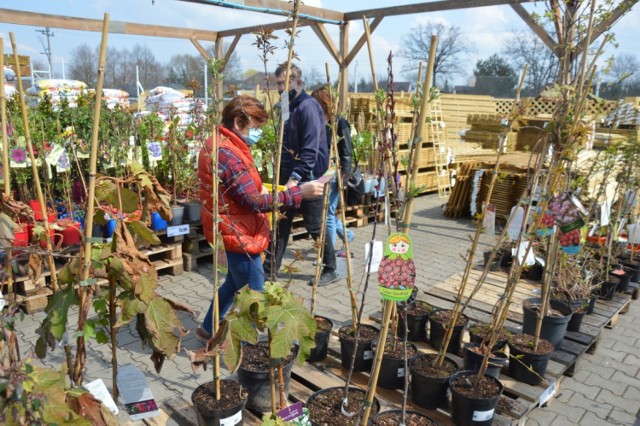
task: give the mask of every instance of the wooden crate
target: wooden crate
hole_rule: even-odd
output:
[[[182,241],[179,242],[162,244],[140,251],[143,255],[147,256],[153,266],[157,271],[166,270],[172,275],[181,275],[183,271]]]

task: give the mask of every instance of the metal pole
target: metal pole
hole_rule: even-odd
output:
[[[64,62],[64,58],[61,58],[62,77],[62,79],[66,79],[65,67]]]
[[[203,65],[204,67],[204,83],[205,103],[205,108],[208,108],[209,101],[208,90],[208,64],[206,60],[205,60]]]

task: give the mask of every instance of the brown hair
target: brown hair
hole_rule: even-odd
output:
[[[302,75],[301,69],[294,64],[291,64],[290,69],[290,78],[294,79],[295,80],[301,79]],[[287,64],[283,63],[279,65],[278,66],[275,71],[275,76],[277,77],[280,75],[285,73]]]
[[[331,108],[331,99],[330,95],[325,87],[319,87],[312,92],[311,96],[315,98],[320,105],[324,114],[326,120],[331,116],[330,106]]]
[[[234,121],[236,117],[244,128],[252,123],[256,125],[262,125],[268,120],[269,116],[264,107],[258,100],[252,97],[244,95],[239,95],[226,105],[222,113],[222,125],[229,129],[234,129]]]

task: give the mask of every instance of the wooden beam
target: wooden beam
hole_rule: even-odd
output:
[[[194,46],[205,60],[208,61],[210,60],[210,56],[204,47],[200,44],[198,40],[194,38],[191,38],[190,40]]]
[[[311,27],[322,43],[326,48],[337,63],[340,64],[342,59],[339,57],[338,50],[323,24],[319,23],[313,23]]]
[[[535,21],[524,7],[519,4],[511,4],[511,7],[521,18],[529,27],[541,40],[549,49],[557,55],[557,49],[558,45],[542,26]]]
[[[260,32],[262,29],[266,29],[279,30],[291,28],[292,24],[292,21],[284,21],[275,23],[258,25],[247,27],[240,28],[229,30],[218,31],[217,33],[218,37],[224,37],[240,35],[245,34],[252,34]],[[297,26],[302,27],[311,25],[310,21],[299,20]]]
[[[366,33],[363,33],[347,56],[346,55],[345,64],[348,67],[363,46],[366,41]],[[374,31],[382,21],[383,17],[376,17],[369,26],[371,33],[375,32]]]
[[[236,35],[231,43],[228,48],[224,56],[224,65],[225,67],[234,51],[241,37],[241,35]]]
[[[611,28],[613,24],[632,8],[640,0],[624,0],[616,8],[612,10],[609,16],[598,24],[593,30],[591,38],[591,42],[595,41],[600,36]],[[590,46],[586,46],[587,41],[586,36],[578,42],[576,50],[577,55],[581,54]]]
[[[223,38],[218,38],[215,43],[215,58],[219,60],[223,58]],[[222,100],[224,95],[223,86],[223,79],[219,80],[216,89],[215,87],[216,92],[216,96],[218,100]],[[221,113],[224,104],[220,101],[219,107]],[[227,64],[223,64],[223,71],[225,66]]]
[[[348,40],[350,22],[346,22],[340,26],[340,51],[339,72],[339,81],[340,87],[338,88],[339,92],[338,112],[345,115],[347,107],[348,81],[348,64],[346,61],[346,56],[349,49],[349,38]]]
[[[350,12],[344,14],[344,21],[357,20],[361,19],[363,15],[369,17],[385,17],[438,11],[462,9],[501,5],[506,5],[516,3],[534,2],[539,0],[441,0],[431,2],[387,7],[383,8],[369,9]]]
[[[292,1],[270,0],[242,0],[241,2],[235,1],[199,0],[178,0],[210,6],[216,6],[256,12],[282,16],[287,14],[292,17],[294,5]],[[344,13],[339,11],[309,6],[302,4],[299,7],[299,18],[316,18],[339,21],[343,21]]]
[[[102,32],[102,20],[47,14],[7,9],[0,9],[0,22],[19,25],[24,25],[36,27],[47,27],[83,31],[98,32]],[[119,21],[111,21],[109,29],[109,33],[114,33],[183,39],[189,39],[193,38],[210,41],[215,41],[217,37],[217,32],[213,31],[133,23]]]

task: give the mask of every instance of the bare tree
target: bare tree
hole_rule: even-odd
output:
[[[636,56],[632,54],[619,54],[614,57],[611,66],[610,75],[613,80],[617,82],[627,82],[640,79],[640,62]]]
[[[95,49],[86,44],[83,44],[73,49],[70,55],[71,59],[68,64],[68,73],[70,78],[82,81],[90,86],[94,86],[97,76],[98,55]]]
[[[554,82],[558,75],[559,60],[555,54],[533,33],[520,31],[515,33],[504,42],[502,53],[509,61],[517,74],[524,68],[525,64],[529,65],[524,88],[522,92],[524,96],[537,96],[542,90],[546,86]]]
[[[320,86],[326,86],[326,76],[322,74],[317,67],[314,66],[309,69],[307,69],[302,73],[304,82],[306,88],[310,89],[314,89]]]
[[[412,76],[418,68],[420,62],[426,62],[429,51],[431,36],[435,34],[439,37],[434,67],[433,85],[436,85],[438,76],[444,74],[448,76],[459,75],[465,72],[464,62],[460,60],[460,56],[474,52],[475,48],[465,35],[460,27],[454,25],[450,26],[442,23],[428,22],[424,24],[419,24],[402,37],[402,47],[397,56],[408,59],[402,69],[403,73]]]
[[[136,44],[132,49],[131,54],[134,65],[134,74],[136,65],[138,68],[138,72],[141,85],[146,89],[157,86],[164,81],[164,68],[156,59],[152,51],[145,45]]]

